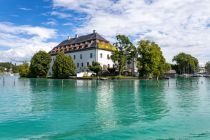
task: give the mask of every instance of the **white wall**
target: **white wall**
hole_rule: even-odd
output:
[[[114,64],[112,60],[111,59],[112,52],[110,51],[102,50],[98,49],[100,50],[97,50],[97,62],[99,62],[103,68],[103,66],[109,67],[107,66],[109,65],[111,67],[113,67],[113,63]],[[107,55],[109,55],[109,60],[107,56]],[[101,56],[102,53],[102,58]]]
[[[113,63],[114,64],[111,59],[112,52],[104,50],[92,49],[91,50],[87,50],[74,52],[66,53],[65,55],[71,56],[74,63],[76,67],[76,71],[77,73],[80,72],[87,71],[87,62],[89,62],[89,65],[92,65],[92,62],[95,61],[100,63],[102,67],[104,66],[108,67],[108,64],[111,67],[113,67]],[[50,65],[50,69],[48,75],[51,76],[52,76],[52,67],[54,62],[56,58],[56,56],[51,56],[51,60],[52,58]],[[109,55],[110,59],[107,58],[107,55]],[[92,59],[90,56],[91,52],[92,54]],[[82,59],[81,60],[80,55],[82,55]],[[74,56],[76,57],[74,60]],[[102,58],[101,56],[102,53]],[[83,67],[82,65],[83,62]],[[79,68],[78,66],[79,63]]]
[[[92,65],[92,62],[95,61],[96,61],[96,50],[94,49],[90,50],[87,50],[75,52],[68,53],[65,55],[70,55],[72,57],[72,61],[73,60],[75,65],[77,69],[77,72],[86,71],[87,69],[87,63],[89,63],[89,65]],[[92,54],[92,59],[90,56],[91,52]],[[82,55],[82,59],[81,60],[80,55]],[[74,54],[76,58],[74,60]],[[83,67],[82,65],[83,62]],[[79,68],[78,66],[79,63]]]

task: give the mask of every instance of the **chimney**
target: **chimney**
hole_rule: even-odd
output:
[[[75,38],[78,38],[78,34],[75,34]]]
[[[67,39],[70,40],[71,38],[69,35]]]
[[[93,33],[96,33],[96,30],[93,30]]]

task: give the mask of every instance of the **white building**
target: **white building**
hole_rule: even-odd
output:
[[[93,61],[98,62],[100,63],[103,69],[106,69],[110,67],[113,67],[114,64],[110,57],[112,53],[112,51],[116,49],[115,47],[110,44],[107,40],[94,31],[93,32],[93,33],[87,35],[81,36],[77,36],[76,34],[75,38],[69,38],[60,43],[59,45],[55,47],[49,52],[51,56],[52,60],[50,65],[49,76],[52,76],[52,66],[58,53],[59,52],[64,51],[65,55],[67,55],[71,56],[75,64],[77,73],[79,72],[83,72],[88,70],[88,65],[91,65]]]

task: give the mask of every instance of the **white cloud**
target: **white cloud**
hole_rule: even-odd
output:
[[[171,0],[167,1],[163,0],[153,0],[152,3],[147,0],[119,0],[115,1],[107,0],[88,0],[90,1],[82,0],[53,0],[53,6],[68,9],[87,14],[88,18],[80,27],[76,29],[76,32],[80,34],[88,33],[95,29],[101,34],[109,39],[113,40],[116,34],[124,34],[130,36],[134,38],[135,42],[141,39],[149,39],[158,43],[162,48],[164,55],[170,63],[173,57],[173,56],[180,52],[185,52],[190,53],[198,58],[203,63],[210,59],[210,55],[208,54],[210,51],[210,27],[206,27],[210,24],[210,4],[209,0]]]
[[[72,17],[70,16],[72,15],[61,12],[54,11],[50,14],[54,16],[58,16],[60,18],[67,18]]]
[[[26,25],[20,26],[15,25],[10,23],[1,23],[0,21],[0,37],[1,35],[0,42],[0,46],[8,47],[8,49],[6,50],[1,50],[0,48],[0,61],[11,61],[15,62],[22,61],[29,61],[32,55],[39,50],[42,50],[49,51],[58,43],[54,42],[50,42],[47,40],[53,38],[56,36],[56,32],[54,29],[50,29],[41,27],[35,27]]]
[[[49,18],[48,21],[41,23],[44,25],[48,25],[53,26],[57,25],[57,21],[55,19],[51,18]]]
[[[18,9],[25,11],[29,11],[33,9],[22,7]]]
[[[74,24],[70,22],[66,22],[68,23],[64,23],[63,26],[72,26]]]
[[[44,23],[43,24],[54,26],[57,25],[57,22],[53,21],[48,21]]]
[[[5,23],[0,22],[0,33],[7,33],[15,35],[19,34],[23,34],[30,35],[37,37],[44,40],[47,39],[52,38],[50,37],[55,37],[56,33],[57,32],[53,29],[51,29],[35,26],[35,27],[27,25],[17,26],[16,26],[11,23],[7,23],[3,22]]]

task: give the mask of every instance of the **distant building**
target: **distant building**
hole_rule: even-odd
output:
[[[206,72],[206,71],[205,67],[199,67],[198,73],[201,74],[205,74]]]
[[[111,43],[97,33],[96,33],[94,29],[93,33],[87,35],[81,36],[76,35],[74,38],[69,38],[60,43],[59,45],[55,47],[49,52],[51,56],[52,60],[50,65],[49,76],[53,75],[52,74],[52,67],[58,53],[59,52],[64,51],[65,55],[67,55],[71,56],[73,60],[76,67],[76,72],[83,72],[88,70],[88,66],[92,64],[93,61],[98,62],[100,63],[103,69],[111,68],[114,64],[110,57],[111,57],[112,53],[112,51],[116,50],[116,48],[110,44]]]

